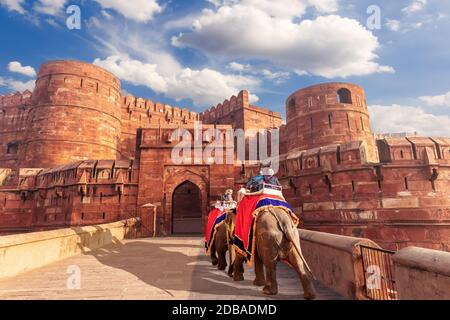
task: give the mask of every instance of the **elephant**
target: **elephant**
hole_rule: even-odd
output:
[[[217,229],[216,235],[211,247],[211,261],[213,266],[217,265],[219,270],[225,270],[227,266],[226,255],[228,250],[230,263],[228,270],[228,274],[231,278],[233,275],[233,263],[235,259],[235,250],[233,244],[234,233],[234,229],[236,218],[236,214],[235,210],[227,210],[227,216],[225,222],[220,225]]]
[[[285,261],[295,269],[301,281],[304,291],[304,299],[316,299],[316,292],[313,283],[313,276],[302,254],[300,247],[300,241],[298,231],[291,218],[281,209],[273,207],[268,207],[267,209],[259,213],[256,219],[256,234],[254,259],[256,276],[253,283],[257,286],[264,286],[263,293],[267,295],[274,295],[278,293],[278,286],[276,276],[276,267],[279,260]],[[244,280],[244,272],[243,265],[245,258],[242,254],[237,254],[234,261],[234,273],[233,277],[234,281],[240,281]]]

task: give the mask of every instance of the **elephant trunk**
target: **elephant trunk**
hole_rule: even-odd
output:
[[[299,243],[299,238],[295,237],[296,231],[295,233],[296,228],[291,219],[289,217],[289,225],[286,223],[281,222],[273,208],[269,208],[269,210],[268,210],[274,217],[277,221],[278,226],[286,237],[289,242],[291,242],[304,264],[308,272],[310,273],[314,280],[316,280],[316,279],[304,257],[301,251]],[[297,235],[298,237],[298,232]]]

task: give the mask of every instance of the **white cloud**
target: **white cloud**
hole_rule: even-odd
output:
[[[45,23],[46,22],[50,25],[54,27],[58,27],[58,24],[54,19],[48,18],[49,19],[45,19]]]
[[[287,70],[300,70],[304,72],[329,78],[356,75],[364,75],[381,72],[394,72],[393,68],[380,65],[376,62],[377,56],[375,52],[379,47],[378,39],[374,35],[355,20],[341,17],[336,15],[320,16],[313,20],[306,19],[296,24],[293,19],[293,10],[284,10],[279,4],[287,1],[276,2],[262,1],[259,5],[249,6],[250,0],[246,0],[241,3],[230,6],[222,6],[215,10],[205,9],[202,14],[193,24],[192,31],[173,38],[172,45],[179,47],[189,47],[196,48],[214,57],[222,57],[229,60],[246,58],[266,60],[271,62],[279,68]],[[272,4],[276,8],[272,11],[268,9]]]
[[[425,96],[419,97],[419,99],[426,103],[427,106],[434,107],[450,107],[450,91],[442,95],[432,96]]]
[[[335,12],[338,10],[338,1],[336,0],[309,0],[309,3],[316,8],[316,10],[322,13],[326,13]]]
[[[110,56],[103,60],[99,59],[94,60],[94,64],[109,70],[121,79],[134,85],[142,85],[147,87],[158,93],[162,93],[166,96],[175,100],[190,99],[198,106],[208,106],[213,105],[237,93],[242,89],[246,88],[250,89],[257,88],[259,84],[259,80],[246,76],[230,74],[223,74],[215,70],[204,68],[200,70],[195,70],[188,68],[179,69],[179,72],[169,75],[162,75],[158,72],[156,64],[145,63],[135,60],[123,55]],[[251,95],[252,102],[256,102],[258,99],[256,95]]]
[[[107,57],[105,60],[95,59],[94,64],[99,66],[111,72],[121,79],[135,85],[143,85],[159,93],[167,92],[167,82],[156,70],[156,64],[146,64],[139,61],[131,59],[125,56],[121,57],[121,56],[116,55]]]
[[[14,91],[22,92],[26,90],[28,90],[33,91],[35,84],[35,80],[31,80],[24,82],[8,78],[7,79],[0,77],[0,86],[4,86]]]
[[[0,4],[5,7],[10,11],[15,11],[21,14],[23,14],[25,13],[25,9],[23,7],[23,3],[26,1],[24,0],[0,0]]]
[[[445,115],[434,115],[426,112],[420,108],[412,106],[403,106],[394,104],[389,106],[378,105],[370,106],[369,111],[374,132],[379,133],[408,132],[417,132],[421,135],[434,136],[450,136],[450,117]]]
[[[25,0],[0,0],[0,5],[4,6],[5,7],[10,11],[15,11],[21,14],[25,14],[26,12],[26,11],[23,6],[25,2]]]
[[[34,77],[36,76],[36,72],[34,68],[30,66],[21,66],[23,65],[19,62],[17,61],[13,61],[8,64],[8,70],[11,72],[17,73],[30,77]]]
[[[290,73],[288,72],[273,72],[267,69],[263,69],[262,73],[267,79],[275,81],[276,84],[280,84],[285,82],[290,77]]]
[[[399,20],[392,19],[387,19],[386,26],[391,30],[397,32],[400,30],[401,24]]]
[[[262,10],[269,13],[273,16],[282,17],[290,17],[303,15],[308,7],[314,7],[319,12],[324,13],[335,12],[338,8],[338,0],[276,0],[278,1],[270,0],[206,0],[217,7],[224,6],[232,6],[237,4],[241,4],[253,8]]]
[[[111,14],[110,14],[105,10],[101,10],[102,17],[103,15],[107,20],[111,20],[113,18]]]
[[[67,0],[37,0],[39,1],[35,2],[33,7],[35,11],[36,11],[43,14],[55,16],[59,15],[63,13],[63,9]]]
[[[402,13],[403,12],[407,14],[411,14],[416,13],[423,10],[427,4],[427,0],[412,0],[410,4],[406,7],[402,9]]]
[[[280,84],[286,81],[290,76],[290,72],[276,71],[272,71],[268,69],[263,68],[263,69],[247,64],[243,64],[236,62],[230,62],[227,66],[227,68],[232,70],[236,72],[250,74],[254,76],[261,76],[269,80],[273,81],[277,84]]]
[[[101,22],[100,21],[96,16],[93,16],[91,17],[85,21],[86,24],[88,28],[101,28],[102,26]]]
[[[228,68],[234,71],[242,72],[244,71],[248,71],[250,69],[250,65],[245,65],[235,62],[230,62],[227,67]]]
[[[129,19],[134,20],[138,22],[147,22],[153,19],[153,16],[158,13],[162,12],[163,8],[160,6],[156,0],[135,0],[131,1],[117,0],[94,0],[97,2],[105,9],[110,9],[114,10],[125,17]]]

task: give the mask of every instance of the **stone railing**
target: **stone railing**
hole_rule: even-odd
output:
[[[404,300],[450,300],[450,253],[441,251],[434,250],[415,247],[408,247],[398,251],[393,257],[396,281],[399,299]]]
[[[348,299],[366,299],[364,287],[364,275],[360,245],[376,248],[380,248],[377,244],[368,239],[343,236],[332,234],[299,229],[302,252],[314,275],[320,282]]]
[[[0,237],[0,280],[6,278],[12,277],[27,271],[35,269],[53,262],[86,252],[113,243],[119,242],[125,238],[134,237],[140,221],[135,218],[112,223],[92,226],[67,228],[49,231],[12,235]]]

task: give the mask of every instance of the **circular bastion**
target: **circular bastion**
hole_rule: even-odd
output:
[[[42,65],[39,70],[35,88],[32,98],[32,106],[29,114],[27,131],[19,161],[21,167],[38,167],[45,168],[61,165],[80,160],[95,159],[116,159],[121,126],[120,99],[120,81],[111,73],[94,65],[77,61],[52,61]]]

